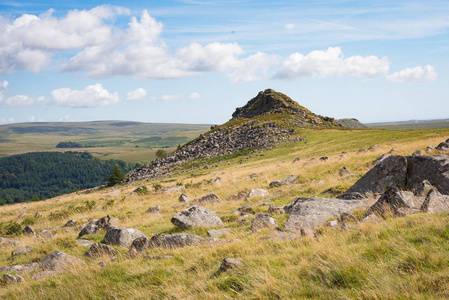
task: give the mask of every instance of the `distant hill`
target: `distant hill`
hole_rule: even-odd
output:
[[[392,129],[390,130],[399,129],[430,129],[449,128],[449,119],[436,119],[434,120],[418,120],[400,121],[396,122],[374,123],[370,123],[366,124],[368,128],[375,129]]]
[[[90,188],[103,184],[106,180],[111,171],[114,164],[118,163],[125,172],[137,166],[133,164],[127,164],[122,161],[110,160],[101,160],[93,157],[90,153],[84,152],[69,152],[64,153],[56,152],[39,152],[16,155],[5,158],[0,158],[0,205],[43,199],[49,198],[79,190]]]
[[[356,119],[352,118],[347,118],[343,119],[339,119],[336,121],[344,127],[358,129],[366,129],[369,127],[367,126]]]
[[[164,148],[171,151],[197,137],[210,129],[210,125],[192,124],[147,123],[127,121],[98,121],[94,122],[47,122],[0,125],[0,157],[39,151],[57,151],[62,152],[71,148],[88,152],[101,159],[114,159],[123,160],[130,163],[144,163],[153,160],[157,149]]]

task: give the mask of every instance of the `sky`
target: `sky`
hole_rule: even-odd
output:
[[[317,114],[338,118],[356,118],[364,123],[449,118],[449,1],[352,1],[348,0],[252,1],[239,0],[219,1],[204,0],[124,1],[35,1],[0,0],[0,124],[32,122],[119,120],[174,123],[220,124],[229,120],[236,107],[242,106],[261,91],[270,88],[285,94]]]

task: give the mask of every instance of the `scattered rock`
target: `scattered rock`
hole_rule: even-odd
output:
[[[323,156],[322,158],[321,156],[319,160],[322,161],[328,161],[329,159],[329,157]]]
[[[436,150],[444,151],[448,151],[449,149],[449,142],[443,142],[439,144],[436,148]]]
[[[369,150],[373,150],[378,148],[378,146],[379,145],[376,144],[372,145],[368,148]]]
[[[24,213],[20,214],[18,217],[17,215],[17,219],[20,219],[25,217],[26,215],[26,213]]]
[[[341,214],[339,218],[339,221],[342,223],[357,222],[357,218],[350,212],[345,212]]]
[[[343,167],[339,172],[339,176],[342,177],[352,176],[353,175],[350,171],[350,170],[345,167]]]
[[[363,149],[359,149],[357,152],[357,154],[366,153],[368,152],[368,150],[361,148]]]
[[[251,189],[249,193],[248,194],[247,198],[250,199],[256,197],[265,197],[269,195],[269,192],[266,190],[258,188],[254,189]]]
[[[428,145],[430,146],[426,147],[426,153],[429,153],[435,150],[435,146],[433,145]]]
[[[393,149],[389,149],[391,150],[387,153],[392,154],[397,152],[397,149],[395,148],[391,148]]]
[[[336,197],[337,199],[350,200],[360,200],[366,198],[364,195],[358,192],[351,192],[349,193],[347,192],[343,194]]]
[[[400,190],[396,187],[392,187],[382,194],[382,196],[366,211],[365,218],[371,214],[375,214],[381,216],[390,213],[394,215],[402,215],[405,213],[417,212],[417,210],[413,211],[413,209],[416,209],[415,205],[413,201],[408,194]]]
[[[8,267],[9,266],[0,268],[0,272],[17,272],[23,274],[31,273],[37,269],[39,265],[38,263],[31,263],[29,264],[19,265],[15,265]]]
[[[146,238],[141,238],[133,242],[130,248],[130,250],[132,249],[139,253],[147,249],[156,248],[166,248],[170,249],[183,247],[188,246],[197,246],[207,244],[213,244],[218,240],[211,238],[203,238],[196,235],[188,234],[171,234],[167,235],[157,234],[150,239]]]
[[[284,206],[278,205],[270,205],[268,211],[269,214],[285,214],[285,211]]]
[[[232,195],[227,198],[228,201],[242,201],[247,200],[248,194],[248,193],[244,191],[240,191],[238,194]]]
[[[188,203],[192,201],[191,198],[190,198],[186,195],[185,194],[181,194],[178,200],[179,202],[184,203]]]
[[[222,201],[215,193],[210,193],[210,194],[203,196],[195,201],[201,205],[213,205],[221,203]]]
[[[171,219],[171,222],[182,229],[187,229],[191,227],[204,227],[223,226],[223,223],[219,217],[211,210],[207,209],[203,207],[194,207],[189,208],[178,213]]]
[[[85,256],[94,259],[104,256],[112,256],[117,255],[117,251],[111,247],[105,244],[93,243],[90,248],[84,255]]]
[[[212,238],[217,238],[231,233],[231,230],[228,228],[224,228],[222,229],[214,229],[207,231],[207,235]]]
[[[211,184],[220,185],[221,183],[221,179],[222,178],[219,177],[215,178],[211,180]]]
[[[70,219],[72,220],[67,221],[65,225],[62,227],[74,227],[78,224],[77,223],[74,219]]]
[[[259,177],[260,176],[256,173],[251,173],[249,176],[250,179],[254,179]]]
[[[5,274],[7,273],[3,274],[3,283],[8,285],[9,284],[13,284],[17,283],[24,282],[24,278],[22,276],[15,274]]]
[[[278,224],[276,219],[270,215],[268,214],[260,213],[256,215],[252,221],[250,230],[254,232],[256,231],[268,228],[269,229],[274,229],[278,228]]]
[[[355,209],[361,207],[367,207],[369,204],[367,200],[349,200],[333,199],[313,197],[314,198],[297,198],[290,204],[285,207],[285,211],[291,214],[284,226],[284,230],[294,232],[298,232],[303,235],[314,236],[315,228],[325,224],[327,220],[338,217],[345,212],[350,212]]]
[[[243,262],[238,259],[232,258],[225,258],[222,262],[222,263],[218,271],[219,273],[221,272],[225,272],[229,270],[233,270],[242,268],[244,266]]]
[[[64,270],[72,266],[86,263],[82,260],[73,256],[65,254],[64,252],[59,251],[55,251],[45,256],[39,260],[39,266],[42,270],[59,271]]]
[[[97,224],[98,220],[96,219],[94,220],[93,220],[81,230],[78,236],[81,237],[85,235],[89,235],[94,234],[99,230],[99,228]]]
[[[146,212],[148,214],[161,214],[161,206],[152,206],[151,208],[150,206]]]
[[[35,235],[35,231],[31,226],[27,225],[22,231],[23,234],[32,235],[34,236]]]
[[[293,163],[299,162],[301,159],[298,157],[296,157],[293,161]]]
[[[145,235],[143,233],[136,229],[132,228],[110,226],[107,230],[106,234],[104,238],[104,243],[107,244],[117,245],[119,246],[126,247],[132,244],[132,242],[137,238],[142,237]]]
[[[138,193],[147,194],[149,192],[147,187],[145,186],[141,186],[137,188],[132,192],[135,193],[140,194]]]
[[[237,209],[238,212],[243,213],[254,213],[253,208],[250,206],[243,206],[245,207],[241,207]]]
[[[4,238],[0,237],[0,247],[17,247],[23,245],[23,243],[19,241],[15,240],[7,239],[9,238]]]
[[[79,234],[79,237],[86,235],[93,234],[97,233],[100,229],[106,229],[110,227],[119,223],[119,219],[108,215],[98,220],[96,219],[92,220],[89,224],[84,227]]]
[[[437,189],[433,188],[428,192],[428,193],[420,209],[423,212],[431,213],[444,212],[449,212],[449,196],[443,195],[439,193]]]
[[[11,255],[13,259],[14,257],[14,256],[27,254],[31,252],[32,250],[32,246],[25,246],[27,247],[22,247],[17,249],[13,251],[12,251]]]
[[[338,226],[338,221],[336,220],[330,220],[332,221],[328,221],[326,224],[327,227],[334,228]]]
[[[415,150],[412,154],[412,156],[420,156],[424,155],[424,151],[419,149],[420,150]]]
[[[162,188],[159,189],[158,192],[165,193],[165,194],[172,193],[180,193],[184,188],[185,190],[185,186],[181,185],[177,186]]]
[[[283,179],[274,181],[269,184],[269,188],[279,187],[284,185],[291,184],[299,178],[299,177],[295,175],[292,175],[288,177]]]

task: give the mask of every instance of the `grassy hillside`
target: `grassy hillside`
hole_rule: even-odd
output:
[[[285,206],[296,197],[322,196],[329,197],[349,187],[369,169],[376,158],[394,148],[397,154],[408,155],[418,149],[424,149],[429,145],[436,145],[449,137],[449,129],[427,130],[316,130],[304,129],[302,134],[307,140],[261,153],[255,153],[223,160],[216,159],[202,160],[199,167],[162,180],[144,181],[89,193],[77,192],[45,201],[0,207],[0,235],[4,236],[10,228],[11,237],[33,247],[31,253],[10,260],[12,248],[0,248],[0,266],[35,262],[56,249],[83,259],[88,266],[75,267],[56,276],[36,281],[25,275],[25,283],[0,287],[0,297],[4,299],[21,299],[25,298],[54,299],[68,298],[83,299],[227,299],[231,298],[252,299],[305,299],[310,298],[333,299],[432,299],[449,297],[449,216],[445,214],[418,214],[400,218],[389,218],[379,223],[351,223],[347,230],[322,228],[317,238],[302,238],[298,240],[282,240],[273,238],[267,230],[253,233],[249,230],[250,223],[242,224],[232,211],[243,206],[252,206],[254,213],[267,212],[268,206],[259,206],[263,201]],[[88,219],[100,218],[108,214],[120,218],[120,226],[140,229],[148,238],[159,233],[190,233],[206,237],[207,228],[180,230],[169,221],[180,210],[177,193],[166,194],[153,191],[161,186],[168,187],[178,184],[186,185],[184,193],[194,199],[214,191],[223,201],[222,205],[206,206],[215,211],[232,232],[223,238],[227,240],[239,239],[218,245],[196,246],[173,249],[150,249],[142,256],[133,260],[126,258],[127,248],[114,247],[120,253],[113,262],[106,258],[93,260],[82,257],[88,249],[74,243],[81,228],[54,229],[52,238],[44,240],[13,233],[10,222],[15,221],[22,226],[29,223],[38,231],[44,228],[64,225],[67,220],[73,219],[82,224]],[[272,199],[253,198],[247,201],[228,201],[224,199],[241,191],[257,188],[266,188],[271,181],[286,177],[292,174],[301,176],[296,184],[268,190]],[[216,272],[225,257],[236,257],[245,263],[243,269],[220,274]],[[337,174],[344,165],[357,176],[342,178]],[[82,237],[97,242],[102,242],[105,231]],[[162,206],[162,215],[145,214],[149,206]],[[132,194],[133,190],[143,185],[151,191],[146,194]],[[153,260],[144,256],[173,255],[173,259]],[[275,215],[281,228],[289,215]],[[358,153],[359,148],[367,149],[373,144],[379,145],[376,149]],[[221,177],[221,184],[212,184],[211,179]],[[99,267],[99,261],[106,261],[106,267]],[[26,220],[16,217],[26,212]],[[329,157],[327,161],[319,160],[323,156]],[[33,217],[38,212],[43,216]]]
[[[77,151],[87,151],[101,159],[112,159],[123,160],[129,163],[136,163],[149,162],[155,158],[155,153],[158,148],[168,148],[167,151],[172,151],[177,147],[195,138],[209,129],[211,125],[179,124],[147,123],[121,121],[100,121],[96,122],[82,122],[72,123],[68,122],[50,123],[27,123],[4,125],[0,125],[0,157],[29,152],[46,151],[66,151],[71,149],[55,147],[61,142],[77,142],[87,148],[76,148]]]

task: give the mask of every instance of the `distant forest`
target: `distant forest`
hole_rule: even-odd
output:
[[[125,173],[138,166],[134,164],[127,164],[123,161],[111,160],[101,160],[93,157],[90,153],[84,152],[73,152],[69,151],[64,153],[56,152],[36,152],[0,158],[0,205],[46,199],[79,190],[95,187],[105,183],[113,167],[117,163]]]

